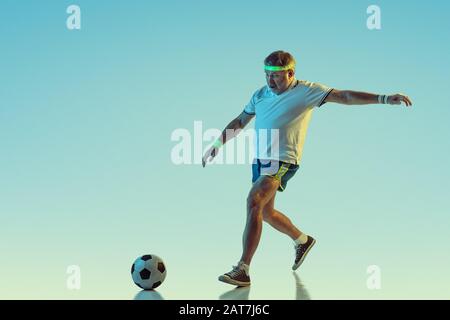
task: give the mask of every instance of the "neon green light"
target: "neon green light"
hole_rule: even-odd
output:
[[[264,68],[267,71],[284,71],[292,69],[294,69],[294,67],[293,65],[281,66],[271,66],[265,65]]]

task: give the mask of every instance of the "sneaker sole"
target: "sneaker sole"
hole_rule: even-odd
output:
[[[292,270],[295,270],[299,268],[299,267],[303,262],[309,252],[316,242],[316,240],[314,239],[309,247],[306,251],[303,256],[297,264],[294,264],[293,268],[292,266]]]
[[[250,282],[245,282],[234,280],[227,276],[223,275],[219,276],[218,280],[228,284],[230,284],[238,286],[250,286]]]

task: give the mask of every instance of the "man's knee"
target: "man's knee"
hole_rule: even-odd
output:
[[[249,194],[247,201],[247,210],[249,214],[262,214],[264,208],[270,201],[276,191],[278,187],[277,181],[270,177],[260,177],[260,180],[257,181],[252,189]]]
[[[248,214],[254,215],[257,214],[262,214],[262,210],[264,207],[262,202],[263,198],[257,195],[252,194],[248,196],[247,201],[247,210]]]

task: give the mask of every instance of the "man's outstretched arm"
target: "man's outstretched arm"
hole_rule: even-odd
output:
[[[230,140],[237,136],[241,131],[252,119],[256,115],[246,113],[244,110],[240,115],[231,121],[222,132],[220,136],[212,146],[207,150],[202,159],[202,166],[205,167],[206,163],[214,158],[218,153],[220,147]]]
[[[381,95],[363,92],[354,91],[348,90],[341,90],[333,89],[328,95],[324,102],[333,102],[342,104],[347,105],[354,105],[377,104],[384,104],[399,105],[404,102],[406,106],[411,106],[412,102],[409,97],[402,94],[389,95]]]

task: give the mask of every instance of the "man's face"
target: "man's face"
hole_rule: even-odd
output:
[[[285,71],[265,71],[266,75],[266,79],[268,87],[276,94],[278,95],[282,93],[287,90],[293,79],[294,74],[292,70],[289,70]]]

